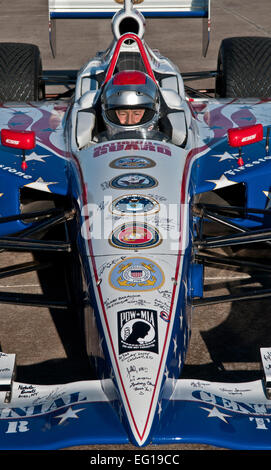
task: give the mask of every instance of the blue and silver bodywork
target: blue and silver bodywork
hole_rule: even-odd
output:
[[[221,199],[221,189],[240,188],[245,216],[220,218],[220,223],[228,223],[242,242],[242,236],[257,235],[259,241],[269,240],[270,216],[269,210],[271,157],[269,151],[270,101],[188,98],[185,94],[182,77],[172,63],[144,44],[154,74],[159,71],[161,94],[178,108],[180,127],[173,130],[173,139],[151,136],[129,136],[110,141],[92,139],[93,119],[90,111],[99,92],[97,76],[107,71],[119,40],[116,36],[111,49],[98,55],[78,72],[73,99],[20,104],[7,102],[0,111],[1,129],[35,132],[36,148],[25,151],[26,168],[21,169],[22,155],[20,150],[0,145],[0,247],[8,248],[14,239],[22,248],[72,251],[79,266],[83,285],[83,317],[91,327],[85,329],[87,354],[96,365],[97,378],[64,384],[42,385],[17,382],[14,375],[15,355],[0,352],[0,449],[57,449],[77,445],[100,444],[133,444],[141,447],[150,444],[202,443],[237,449],[271,449],[270,429],[269,368],[271,350],[262,348],[263,380],[229,384],[181,378],[189,345],[193,307],[204,298],[204,265],[197,256],[202,246],[226,246],[227,240],[223,237],[200,237],[202,219],[209,219],[203,205],[211,193]],[[243,148],[241,160],[239,150],[229,145],[228,130],[250,125],[252,130],[256,123],[262,123],[263,139]],[[50,209],[57,222],[66,224],[68,239],[54,245],[34,235],[50,228]],[[31,201],[39,203],[39,212],[45,203],[48,219],[40,219]],[[208,8],[201,15],[200,8],[208,2],[193,2],[199,16],[208,18]],[[185,138],[180,146],[173,140],[181,135],[185,128]],[[77,294],[75,277],[69,288]],[[236,238],[232,235],[227,242],[233,244]],[[134,46],[123,44],[125,52]],[[50,19],[58,18],[56,10]]]

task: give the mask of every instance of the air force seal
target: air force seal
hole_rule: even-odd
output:
[[[115,289],[125,291],[149,291],[159,289],[164,283],[164,274],[161,268],[154,262],[146,258],[137,257],[139,258],[127,258],[114,266],[109,275],[109,284]]]
[[[150,215],[155,213],[159,211],[160,209],[159,203],[154,199],[150,197],[137,195],[124,195],[117,199],[112,202],[110,209],[113,214],[122,216],[123,215],[139,215],[146,214]]]

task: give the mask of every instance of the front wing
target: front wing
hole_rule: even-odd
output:
[[[176,387],[168,402],[166,412],[158,427],[153,443],[198,443],[207,444],[223,448],[247,450],[267,450],[271,448],[270,422],[271,402],[265,395],[264,385],[261,380],[243,383],[219,383],[189,379],[177,380]],[[170,394],[171,385],[168,380],[165,395]]]
[[[121,407],[112,380],[108,379],[102,381],[96,380],[44,386],[13,382],[12,392],[0,391],[0,450],[52,450],[82,445],[130,444],[129,438],[126,432]],[[266,450],[271,449],[270,420],[271,416],[271,402],[265,394],[264,382],[260,380],[244,383],[218,383],[192,379],[166,379],[162,397],[158,404],[155,428],[149,444],[174,444],[199,443],[234,449]]]
[[[111,381],[106,381],[106,387],[110,388],[109,393],[110,399],[102,389],[100,380],[45,386],[13,382],[12,397],[7,403],[7,392],[0,392],[1,405],[0,412],[0,450],[52,450],[79,445],[104,444],[123,444],[128,443],[128,437],[114,409],[116,398]]]

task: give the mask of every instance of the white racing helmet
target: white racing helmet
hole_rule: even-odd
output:
[[[159,117],[159,94],[158,87],[154,80],[146,74],[140,71],[121,71],[114,75],[105,86],[102,95],[102,113],[109,137],[113,137],[127,130],[132,131],[139,131],[147,136],[149,132],[151,132],[156,128]],[[128,110],[137,109],[144,109],[144,114],[140,121],[136,124],[121,124],[115,110]]]

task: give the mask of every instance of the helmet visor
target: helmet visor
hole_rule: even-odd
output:
[[[138,108],[136,107],[115,107],[112,109],[108,109],[105,111],[107,119],[111,122],[115,124],[126,126],[130,126],[141,125],[146,123],[152,120],[155,114],[155,110],[151,108],[147,107]]]

